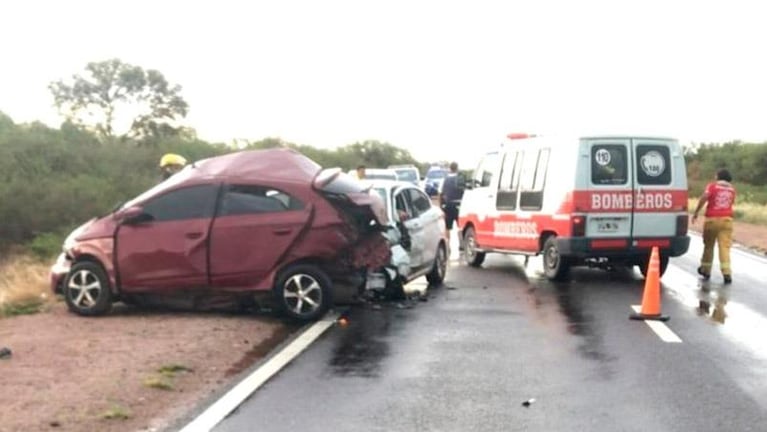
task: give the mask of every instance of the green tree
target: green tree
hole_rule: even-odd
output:
[[[85,75],[73,75],[71,81],[67,82],[63,80],[52,82],[49,87],[59,112],[71,123],[94,131],[103,139],[109,140],[116,136],[127,137],[146,142],[169,136],[189,135],[191,130],[176,125],[177,120],[186,116],[188,111],[188,104],[180,95],[181,89],[180,85],[170,85],[160,71],[143,68],[125,63],[118,59],[87,63]],[[129,125],[125,131],[117,131],[116,125],[121,122]]]

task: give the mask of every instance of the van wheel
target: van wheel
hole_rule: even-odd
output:
[[[64,291],[65,300],[69,310],[83,316],[93,316],[102,315],[110,311],[112,306],[112,294],[109,280],[103,268],[95,262],[83,261],[75,264],[70,270],[65,282]]]
[[[444,244],[440,243],[438,247],[431,271],[426,277],[429,284],[434,285],[440,285],[444,280],[447,269],[447,262],[448,262],[446,249]]]
[[[297,264],[287,267],[278,277],[274,288],[274,292],[279,310],[290,318],[302,321],[316,320],[328,310],[331,304],[331,295],[332,282],[325,272],[313,265],[305,264]]]
[[[647,278],[647,274],[649,263],[649,257],[639,258],[638,266],[643,277]],[[669,262],[669,256],[660,256],[660,276],[663,276],[668,266]]]
[[[562,257],[559,252],[556,240],[556,236],[549,236],[544,243],[543,252],[543,259],[544,275],[549,279],[559,281],[566,279],[569,274],[570,264],[565,257]]]
[[[475,232],[473,227],[468,227],[464,235],[464,245],[463,256],[466,263],[474,267],[479,267],[483,262],[485,258],[485,252],[477,251],[477,245]]]

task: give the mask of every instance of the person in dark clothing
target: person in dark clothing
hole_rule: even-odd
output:
[[[453,225],[457,223],[459,212],[459,208],[463,193],[463,183],[458,172],[458,165],[455,161],[450,164],[450,171],[444,180],[439,197],[439,203],[445,215],[446,229],[446,236],[448,243],[448,249],[450,249],[450,236]]]

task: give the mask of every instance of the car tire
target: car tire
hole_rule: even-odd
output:
[[[642,276],[646,278],[650,259],[649,257],[639,258],[639,262],[636,265],[638,266]],[[669,256],[660,256],[660,276],[663,276],[668,266],[669,262]]]
[[[464,239],[463,243],[464,249],[462,254],[465,262],[469,265],[475,267],[480,267],[486,256],[485,252],[481,252],[477,251],[476,235],[473,227],[468,227],[463,237]]]
[[[274,294],[276,298],[276,303],[280,312],[292,319],[302,321],[311,321],[320,318],[329,309],[332,302],[332,282],[326,273],[317,266],[308,264],[296,264],[288,267],[281,272],[276,281],[274,288]]]
[[[108,313],[111,309],[113,301],[113,296],[108,276],[102,267],[97,263],[89,261],[74,263],[68,274],[64,286],[64,295],[66,303],[70,311],[83,316],[96,316]]]
[[[434,260],[431,271],[426,276],[428,283],[432,285],[437,285],[442,284],[445,278],[447,270],[448,259],[445,244],[440,242]]]
[[[564,280],[569,276],[570,264],[566,258],[561,256],[557,245],[556,236],[551,235],[545,240],[543,248],[543,264],[544,274],[548,280],[560,281]]]

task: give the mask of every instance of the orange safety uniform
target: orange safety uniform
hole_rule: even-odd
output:
[[[723,275],[728,276],[732,274],[730,255],[730,250],[732,242],[733,222],[733,206],[736,194],[734,187],[728,182],[721,180],[707,184],[706,191],[707,199],[703,234],[704,248],[700,269],[704,274],[710,274],[713,262],[715,242],[718,246],[718,252],[721,271]]]

